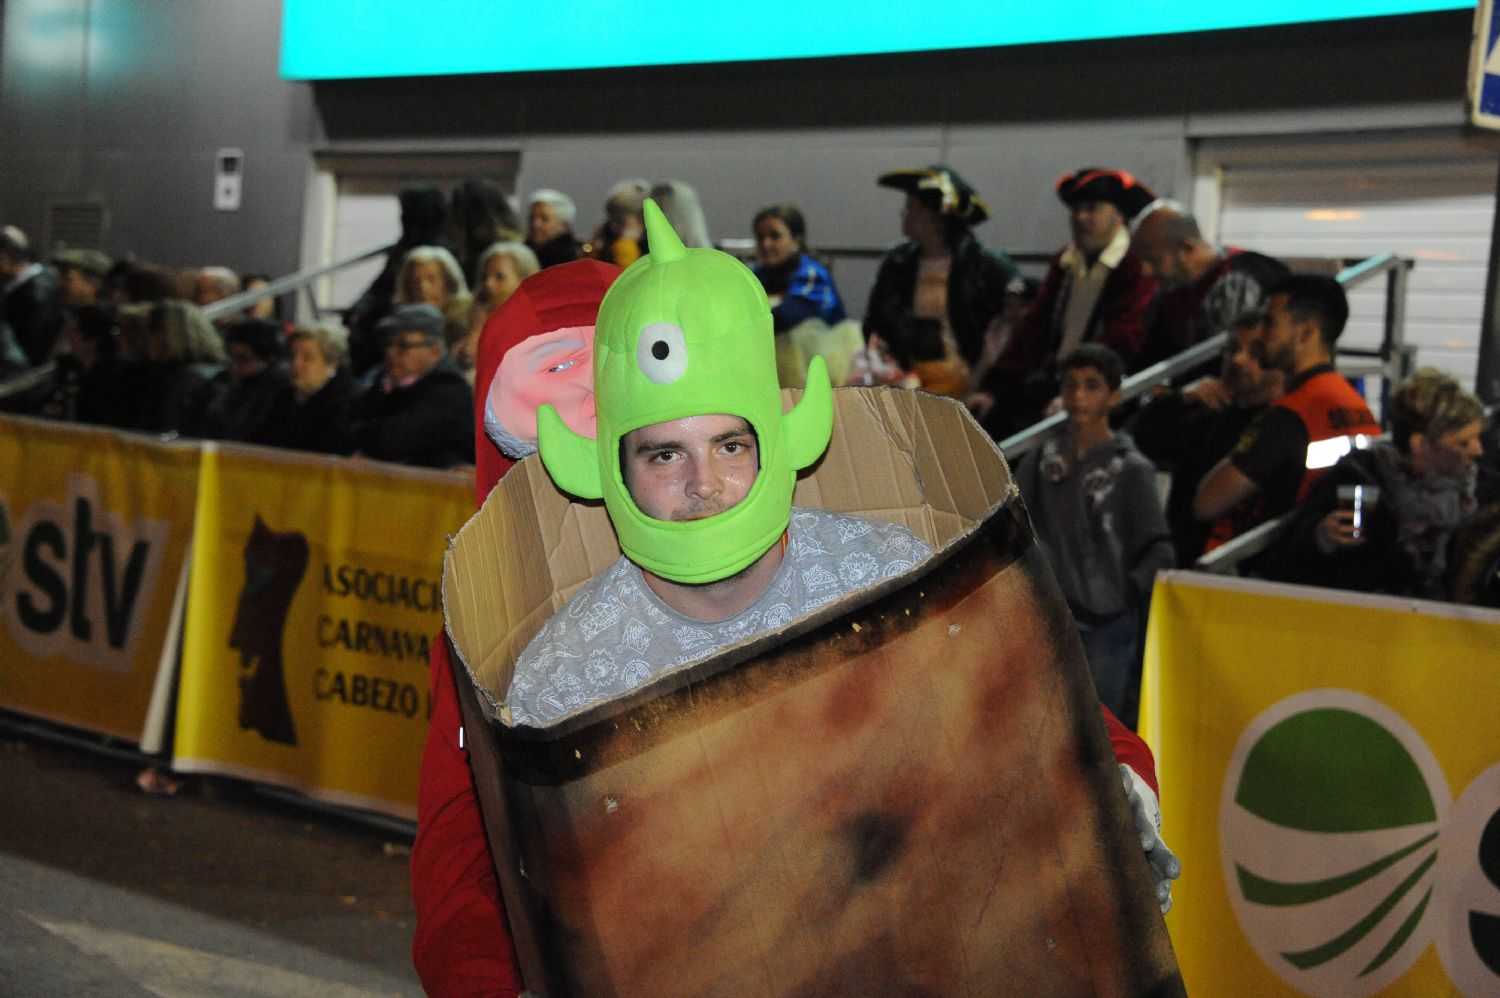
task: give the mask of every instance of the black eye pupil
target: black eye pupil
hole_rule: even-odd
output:
[[[665,341],[659,340],[653,343],[651,349],[652,356],[659,361],[666,359],[670,352],[670,347]]]

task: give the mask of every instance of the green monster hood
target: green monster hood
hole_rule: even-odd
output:
[[[559,488],[582,499],[603,499],[624,554],[643,569],[681,584],[719,581],[747,567],[774,545],[788,526],[796,472],[814,462],[828,446],[832,427],[832,396],[826,365],[820,356],[810,364],[805,395],[791,411],[783,414],[776,367],[772,320],[765,292],[751,271],[732,256],[713,249],[685,248],[654,201],[647,200],[643,209],[651,252],[627,268],[602,299],[596,329],[594,365],[598,439],[583,438],[568,428],[550,405],[538,411],[539,448],[543,463]],[[665,522],[642,514],[624,487],[620,465],[621,439],[632,430],[667,421],[714,413],[743,417],[756,432],[761,469],[744,501],[717,515],[690,522]]]

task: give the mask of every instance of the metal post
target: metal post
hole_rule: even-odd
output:
[[[1492,239],[1488,263],[1484,311],[1480,331],[1478,358],[1475,376],[1475,390],[1479,398],[1488,404],[1500,402],[1500,173],[1497,173],[1496,188],[1497,192],[1495,220],[1492,224]]]

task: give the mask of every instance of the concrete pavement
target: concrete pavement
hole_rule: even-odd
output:
[[[0,997],[72,996],[361,996],[422,994],[408,957],[413,920],[406,870],[408,839],[271,800],[232,783],[193,781],[175,798],[147,798],[134,787],[136,765],[46,743],[0,735]]]

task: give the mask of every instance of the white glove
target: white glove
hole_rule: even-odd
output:
[[[1143,778],[1127,765],[1119,764],[1123,787],[1133,815],[1135,827],[1155,884],[1157,900],[1163,915],[1172,908],[1171,886],[1181,873],[1181,862],[1160,837],[1161,819],[1159,804],[1155,794]]]

